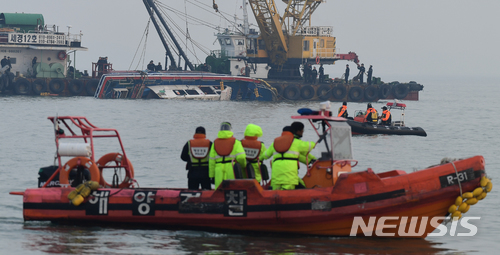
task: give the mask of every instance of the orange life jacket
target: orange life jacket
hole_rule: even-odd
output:
[[[214,144],[214,148],[216,152],[219,156],[228,156],[231,154],[236,138],[232,137],[231,138],[223,139],[219,138],[215,139]]]
[[[292,144],[294,139],[294,135],[290,132],[288,131],[281,132],[283,133],[281,134],[283,135],[274,139],[274,147],[275,151],[282,154],[289,150]]]
[[[377,122],[378,118],[376,110],[373,108],[368,108],[365,116],[365,121],[369,115],[370,113],[371,115],[371,122]]]
[[[204,134],[195,134],[193,137],[194,139],[189,140],[189,144],[190,152],[191,156],[197,159],[202,159],[208,156],[208,155],[210,148],[210,140],[206,139],[206,135]]]
[[[382,121],[386,121],[390,118],[391,114],[388,110],[384,110],[382,113]]]
[[[347,106],[343,105],[339,110],[338,117],[347,117],[346,110],[347,110]]]
[[[251,161],[255,160],[259,158],[262,146],[260,141],[257,141],[258,137],[254,136],[245,136],[245,138],[241,140],[242,145],[245,151],[247,160]]]

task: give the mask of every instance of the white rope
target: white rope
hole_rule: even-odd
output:
[[[460,190],[460,196],[462,196],[463,195],[462,190],[460,179],[458,175],[458,172],[456,167],[453,162],[449,162],[453,165],[456,175]]]

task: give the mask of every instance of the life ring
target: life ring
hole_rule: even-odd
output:
[[[27,95],[31,93],[32,89],[32,85],[30,81],[24,78],[20,78],[15,82],[14,86],[13,90],[14,89],[15,94],[20,95]]]
[[[242,67],[240,70],[240,75],[245,75],[245,67]]]
[[[320,64],[320,60],[319,56],[316,56],[316,64]]]
[[[42,93],[47,91],[47,84],[45,80],[46,79],[36,79],[32,84],[32,89],[34,93],[34,94],[39,95]]]
[[[69,177],[71,170],[75,169],[78,165],[78,162],[80,162],[80,165],[84,166],[90,173],[90,177],[92,181],[94,181],[99,182],[101,178],[99,171],[99,169],[95,163],[90,159],[86,157],[77,157],[70,159],[63,167],[59,173],[59,181],[62,187],[64,185],[69,185]]]
[[[100,177],[99,184],[104,187],[109,188],[113,187],[112,185],[106,182],[103,175],[102,176],[103,166],[111,162],[115,162],[116,166],[120,166],[120,165],[117,160],[119,156],[123,157],[121,153],[109,153],[104,155],[97,161],[97,165],[100,173]],[[131,181],[134,177],[134,171],[133,166],[129,159],[127,157],[127,163],[128,167],[125,167],[126,176],[125,177],[122,182],[118,185],[118,188],[128,188],[132,184]]]
[[[346,95],[347,94],[347,90],[345,86],[343,84],[339,84],[333,88],[332,91],[332,95],[335,99],[339,100],[343,99]]]
[[[65,84],[63,80],[61,79],[52,79],[49,83],[49,89],[51,93],[57,94],[61,93],[64,89],[65,88]]]
[[[378,94],[380,99],[386,99],[389,95],[391,91],[391,87],[387,84],[380,84],[378,90]]]
[[[74,79],[72,79],[68,85],[68,90],[72,96],[73,95],[76,96],[76,95],[80,95],[81,93],[84,89],[84,85],[82,81]]]
[[[57,57],[59,58],[57,59],[64,60],[65,60],[67,56],[67,53],[66,52],[61,50],[60,52],[59,50]]]
[[[371,102],[369,101],[374,101],[377,97],[378,93],[377,88],[374,86],[369,86],[364,89],[364,97],[366,101]]]
[[[350,100],[354,101],[358,101],[362,99],[364,95],[363,93],[363,89],[361,87],[355,86],[356,87],[351,87],[348,93],[348,96]]]
[[[407,95],[409,91],[409,89],[407,85],[405,84],[397,84],[394,88],[393,94],[396,99],[404,99]]]
[[[301,99],[306,100],[308,100],[314,97],[315,93],[314,88],[310,85],[305,85],[307,86],[303,86],[300,90],[300,95]]]
[[[295,85],[291,84],[291,85],[286,86],[284,90],[283,91],[283,95],[286,99],[291,100],[298,100],[300,97],[300,92],[299,88]]]
[[[95,79],[94,79],[87,81],[87,82],[85,86],[85,90],[87,95],[90,96],[94,96],[98,86],[99,80]]]

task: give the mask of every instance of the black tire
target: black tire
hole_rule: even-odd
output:
[[[69,82],[68,87],[68,91],[69,91],[71,95],[76,96],[81,94],[85,87],[82,81],[74,79],[73,79]]]
[[[405,84],[397,84],[394,88],[393,93],[395,98],[398,99],[403,99],[408,95],[409,91],[409,87]]]
[[[255,171],[252,164],[251,163],[247,163],[246,170],[248,180],[249,179],[255,179]]]
[[[364,92],[364,97],[367,102],[369,102],[373,101],[377,98],[378,94],[378,91],[376,87],[374,86],[367,86],[369,87],[365,87]]]
[[[32,89],[32,85],[30,81],[24,78],[19,78],[15,83],[13,89],[15,94],[20,95],[27,95],[31,93]]]
[[[60,79],[52,79],[49,83],[49,88],[50,92],[55,93],[53,94],[58,94],[62,92],[64,90],[65,86],[64,80]]]
[[[380,84],[378,90],[378,95],[380,99],[385,99],[389,96],[391,91],[391,87],[387,84]]]
[[[301,99],[305,100],[309,100],[314,97],[315,94],[314,89],[311,85],[304,85],[300,90],[300,95]]]
[[[298,100],[300,97],[300,92],[299,88],[295,85],[289,85],[283,90],[283,94],[284,98],[285,98],[289,100]]]
[[[344,84],[340,84],[336,86],[332,89],[332,95],[335,99],[339,100],[345,98],[346,94],[347,96],[347,91],[346,86],[342,85]]]
[[[277,85],[272,85],[272,87],[276,89],[276,93],[280,96],[282,96],[283,89],[281,85],[279,85],[275,84]]]
[[[233,168],[235,179],[241,179],[243,178],[242,169],[241,165],[239,163],[235,163],[233,167]]]
[[[331,95],[332,87],[328,85],[321,85],[317,90],[316,94],[320,100],[327,100],[329,99]]]
[[[45,80],[46,79],[37,79],[33,82],[32,87],[33,92],[35,95],[39,95],[42,93],[47,92],[47,84]]]
[[[87,95],[90,96],[94,96],[98,86],[99,80],[95,79],[94,79],[87,81],[87,82],[85,86],[85,90]]]
[[[351,87],[348,93],[348,98],[352,101],[357,101],[361,100],[364,96],[363,89],[361,87],[355,86],[356,87]]]

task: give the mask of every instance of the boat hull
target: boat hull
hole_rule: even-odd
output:
[[[281,191],[264,190],[254,179],[225,180],[216,191],[198,191],[183,189],[100,189],[96,191],[79,206],[72,205],[67,196],[74,188],[47,188],[27,189],[23,196],[23,212],[25,221],[44,220],[78,223],[136,223],[169,228],[206,228],[227,230],[277,232],[316,235],[341,236],[387,236],[424,238],[438,226],[427,220],[437,216],[445,216],[449,207],[460,194],[459,184],[453,176],[460,175],[462,192],[471,191],[479,185],[480,178],[484,175],[484,158],[479,156],[431,167],[427,169],[407,174],[403,171],[398,170],[377,174],[370,170],[340,175],[334,187]],[[419,235],[407,236],[404,229],[406,220],[410,221],[414,216],[423,229]],[[371,216],[376,223],[371,232],[353,227],[353,222],[362,219],[367,225]],[[392,224],[398,227],[385,229],[377,234],[382,217],[389,217],[385,224]],[[400,226],[404,225],[401,233]]]
[[[381,125],[364,122],[360,122],[352,120],[348,120],[347,123],[351,126],[352,134],[356,135],[363,134],[376,134],[399,135],[410,135],[423,136],[427,136],[425,130],[420,127],[391,126]]]

